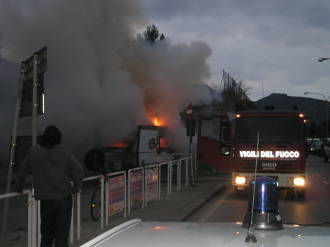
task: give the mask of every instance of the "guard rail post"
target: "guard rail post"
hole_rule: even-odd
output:
[[[185,187],[188,187],[189,185],[189,171],[188,167],[189,168],[188,166],[189,162],[188,164],[188,159],[186,158],[184,159],[185,171]]]
[[[192,181],[192,185],[195,185],[194,170],[192,161],[193,159],[192,158],[192,154],[189,158],[190,162],[188,163],[190,163],[191,173]]]
[[[31,237],[32,242],[32,246],[37,246],[38,230],[39,229],[36,229],[38,224],[37,213],[37,204],[35,198],[35,194],[34,189],[32,189],[32,193],[31,208],[32,209],[31,214],[31,228],[32,239]]]
[[[142,198],[142,208],[146,207],[145,206],[145,195],[146,191],[145,184],[145,166],[142,170],[142,191],[143,189]]]
[[[197,156],[197,152],[195,152],[194,157],[194,162],[195,174],[197,174],[198,167]]]
[[[75,203],[76,199],[75,201],[75,195],[73,194],[71,195],[72,201],[71,215],[70,230],[69,234],[70,244],[73,244],[74,240],[74,232],[73,234],[74,228],[74,215]]]
[[[168,194],[172,194],[172,189],[173,175],[173,165],[174,161],[173,160],[170,164],[170,165],[169,169],[170,167],[169,179],[170,177],[169,182],[170,180],[169,187],[169,191],[170,193]]]
[[[80,240],[81,232],[80,234],[81,223],[81,219],[80,221],[81,217],[81,191],[80,191],[76,193],[77,209],[77,216],[76,214],[77,220],[76,218],[77,222],[77,240]]]
[[[127,176],[125,171],[124,176],[124,218],[128,217],[127,216],[127,181],[126,183]]]
[[[105,205],[104,196],[104,183],[105,179],[103,175],[100,180],[101,192],[101,202],[100,217],[101,229],[105,228],[104,227],[104,203]]]
[[[33,244],[32,239],[32,219],[31,221],[32,217],[32,191],[29,191],[28,194],[28,247],[32,247]]]
[[[128,184],[127,193],[128,203],[128,207],[127,212],[128,210],[128,216],[130,216],[131,212],[131,170],[128,170],[128,175],[127,186]]]
[[[105,225],[108,226],[109,224],[109,180],[108,176],[105,180]]]
[[[167,196],[171,195],[170,194],[170,165],[172,161],[170,161],[167,165]]]
[[[172,168],[171,170],[172,162],[172,160],[168,165],[168,184],[167,182],[168,186],[168,191],[167,195],[169,196],[171,193],[171,182],[172,184],[171,177]]]
[[[177,193],[180,189],[181,183],[181,168],[180,161],[182,160],[177,160],[176,163],[177,177],[176,181],[177,183],[176,188],[177,186]]]

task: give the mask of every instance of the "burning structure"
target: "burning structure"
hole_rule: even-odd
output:
[[[94,148],[86,153],[84,160],[85,164],[89,170],[102,173],[126,170],[151,164],[169,161],[172,160],[171,152],[167,145],[167,141],[164,135],[166,130],[164,127],[158,126],[159,122],[155,120],[157,125],[151,126],[138,126],[138,129],[131,138],[124,141],[118,141],[110,145],[107,145],[102,147]]]

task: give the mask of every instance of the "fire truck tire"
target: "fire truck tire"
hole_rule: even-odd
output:
[[[296,195],[295,190],[291,188],[287,188],[286,190],[285,188],[285,198],[291,200],[296,197]]]
[[[248,195],[247,190],[248,189],[242,189],[234,188],[235,194],[236,196],[240,198],[245,197],[247,197],[247,193]]]
[[[306,194],[306,190],[296,190],[295,193],[296,198],[300,200],[306,199],[305,198]]]

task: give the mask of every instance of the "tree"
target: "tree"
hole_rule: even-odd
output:
[[[164,34],[162,32],[161,36],[158,29],[154,24],[147,26],[147,30],[143,33],[145,40],[150,43],[153,44],[158,40],[164,40],[165,38]]]
[[[165,37],[163,33],[162,33],[159,40],[162,40],[160,41],[165,40]]]

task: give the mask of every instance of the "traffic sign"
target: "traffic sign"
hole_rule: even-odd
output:
[[[33,95],[33,79],[30,79],[23,82],[22,93],[22,101],[31,101],[32,103]],[[37,88],[38,94],[40,95],[44,93],[44,78],[43,74],[39,74],[41,75],[38,75],[38,79]]]
[[[43,48],[36,52],[30,57],[26,60],[22,62],[24,75],[23,76],[22,87],[21,106],[19,110],[19,117],[23,117],[32,116],[33,112],[33,81],[36,79],[37,85],[37,106],[38,104],[37,110],[37,114],[44,114],[44,74],[47,70],[47,47],[43,47]],[[37,78],[35,78],[33,74],[34,66],[36,66],[37,74]],[[37,63],[34,65],[35,59],[35,54],[37,57]]]
[[[27,60],[23,61],[24,67],[24,71],[25,75],[24,76],[24,80],[28,80],[33,78],[33,73],[34,59],[34,55],[37,55],[38,59],[37,58],[38,63],[37,70],[38,75],[41,74],[45,73],[47,70],[47,47],[43,47],[43,48],[36,52],[30,57]]]
[[[186,113],[189,119],[190,118],[191,119],[193,111],[192,108],[192,103],[190,103],[187,108]]]

